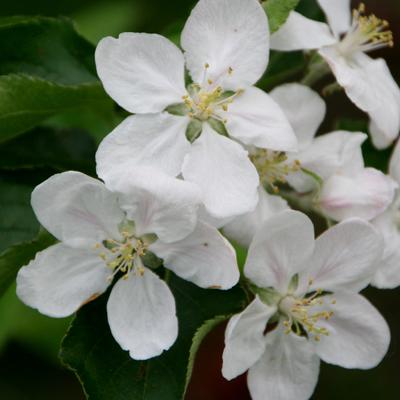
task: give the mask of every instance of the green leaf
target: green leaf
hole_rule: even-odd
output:
[[[54,129],[46,127],[38,127],[6,142],[0,145],[0,169],[12,170],[19,169],[28,169],[49,167],[57,171],[75,170],[83,172],[90,175],[95,175],[95,156],[96,146],[93,138],[84,131],[77,129]],[[18,153],[18,157],[14,156]]]
[[[112,337],[109,329],[105,310],[107,295],[83,308],[78,314],[62,344],[61,355],[62,361],[77,373],[90,400],[179,400],[183,398],[191,373],[194,358],[201,341],[211,328],[228,316],[241,310],[244,305],[244,296],[242,290],[237,287],[229,291],[207,290],[199,288],[172,275],[169,284],[176,300],[179,323],[179,337],[170,350],[158,357],[147,361],[135,361],[130,358],[128,352],[124,352]]]
[[[113,107],[112,101],[108,98],[96,76],[94,61],[94,47],[77,33],[69,20],[62,18],[58,19],[41,17],[13,17],[0,20],[0,142],[8,139],[35,126],[42,121],[54,115],[88,106],[96,110],[101,118]]]
[[[36,253],[46,248],[55,243],[55,239],[47,232],[43,230],[39,234],[37,238],[30,242],[22,243],[9,248],[0,255],[0,296],[2,296],[15,279],[18,272],[21,267],[29,263],[29,261],[33,259]]]
[[[288,17],[290,12],[295,9],[299,2],[299,0],[267,0],[263,3],[263,7],[267,14],[269,20],[270,30],[271,33],[276,32],[286,21]]]

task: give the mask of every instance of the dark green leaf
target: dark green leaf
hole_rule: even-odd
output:
[[[46,248],[55,243],[55,239],[50,234],[45,231],[41,231],[36,239],[30,242],[22,243],[9,248],[0,255],[0,296],[4,294],[8,287],[12,284],[15,279],[19,269],[23,266],[29,263],[30,260],[33,259],[36,253]]]
[[[78,114],[78,108],[89,107],[96,110],[101,115],[112,108],[113,104],[104,91],[96,76],[94,61],[94,47],[88,42],[76,33],[70,21],[62,18],[58,19],[41,17],[13,17],[0,20],[0,142],[10,138],[33,127],[48,117],[70,110],[75,110]]]
[[[61,357],[64,362],[77,373],[90,400],[179,400],[183,398],[190,375],[196,351],[201,341],[210,329],[216,324],[242,308],[244,300],[243,292],[238,287],[230,291],[203,290],[172,275],[169,285],[176,299],[179,324],[179,337],[171,349],[160,356],[146,362],[141,362],[130,359],[129,354],[121,349],[110,334],[105,311],[106,296],[84,307],[78,314],[62,344]]]
[[[270,32],[272,33],[278,30],[286,21],[288,17],[290,12],[295,9],[299,2],[299,0],[267,0],[262,4],[267,14],[269,21],[270,28]]]
[[[95,155],[96,147],[93,138],[83,131],[75,129],[53,129],[45,127],[39,127],[10,140],[0,145],[0,169],[27,169],[47,167],[51,167],[57,171],[74,170],[80,171],[91,175],[95,175]],[[14,156],[18,153],[18,157]]]

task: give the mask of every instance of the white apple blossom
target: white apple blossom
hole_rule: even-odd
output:
[[[279,196],[270,194],[263,188],[260,185],[259,190],[259,201],[254,211],[237,217],[223,227],[223,232],[226,237],[236,242],[243,247],[248,248],[254,236],[258,230],[264,223],[267,220],[271,217],[282,211],[289,209],[287,202]]]
[[[291,12],[287,21],[278,32],[271,37],[271,48],[285,51],[307,49],[318,49],[321,57],[326,61],[336,78],[339,85],[343,87],[347,95],[360,109],[369,114],[370,120],[370,130],[374,144],[378,148],[388,147],[398,136],[400,129],[400,90],[393,78],[386,63],[383,59],[372,59],[365,53],[388,46],[393,46],[393,35],[388,29],[388,23],[378,18],[374,15],[366,16],[363,2],[351,15],[350,0],[317,0],[326,15],[329,25],[308,19],[296,12]]]
[[[394,288],[400,286],[400,191],[397,189],[396,195],[392,203],[385,212],[372,221],[373,225],[383,234],[385,245],[383,259],[372,282],[373,285],[379,288]],[[390,161],[389,172],[390,176],[400,185],[400,142],[398,142]]]
[[[138,171],[128,179],[121,179],[115,184],[119,191],[114,193],[108,190],[103,183],[78,172],[67,172],[53,176],[36,188],[32,194],[32,206],[40,223],[61,242],[37,254],[34,260],[20,270],[17,279],[17,295],[28,305],[49,316],[64,317],[72,314],[83,305],[105,292],[115,277],[119,278],[111,290],[107,305],[108,322],[115,340],[135,359],[146,359],[159,355],[176,341],[178,330],[174,298],[166,283],[149,268],[145,266],[147,258],[154,254],[163,260],[165,266],[181,277],[205,288],[210,287],[228,289],[237,283],[239,277],[234,250],[216,229],[197,221],[197,212],[200,202],[199,190],[195,185],[149,171]]]
[[[257,173],[240,143],[281,151],[295,150],[297,145],[295,136],[281,109],[266,93],[253,86],[266,70],[269,57],[269,32],[268,21],[263,9],[257,0],[200,0],[193,10],[183,30],[181,40],[183,52],[166,38],[155,34],[135,33],[123,33],[116,39],[109,37],[101,40],[96,50],[97,71],[106,91],[117,103],[128,111],[137,114],[127,118],[102,142],[96,156],[98,175],[111,185],[115,176],[128,170],[133,173],[138,166],[156,167],[173,176],[182,175],[184,179],[197,184],[202,189],[204,206],[213,217],[224,218],[249,212],[256,206],[258,181]],[[193,83],[185,87],[185,66],[189,72]]]
[[[288,155],[288,164],[298,159],[302,170],[288,174],[287,181],[297,192],[304,193],[316,190],[317,192],[314,204],[323,214],[337,221],[353,217],[371,220],[386,210],[393,200],[396,187],[395,181],[378,170],[365,167],[361,147],[362,143],[366,140],[367,135],[360,132],[337,131],[315,137],[317,131],[325,116],[326,108],[324,101],[318,94],[306,86],[294,83],[280,86],[271,92],[271,96],[282,108],[296,133],[299,144],[299,152]],[[319,188],[316,179],[310,176],[309,172],[318,176],[321,180]]]
[[[315,242],[313,224],[305,215],[294,211],[285,211],[267,220],[257,233],[250,247],[243,274],[251,281],[250,285],[256,297],[243,312],[232,317],[226,329],[222,371],[225,378],[232,379],[248,370],[248,384],[253,400],[263,400],[267,397],[276,400],[307,400],[312,394],[318,379],[320,359],[328,363],[348,368],[368,369],[376,366],[386,354],[390,339],[389,329],[381,314],[358,292],[370,282],[382,253],[382,238],[369,223],[355,219],[338,224],[324,233]]]

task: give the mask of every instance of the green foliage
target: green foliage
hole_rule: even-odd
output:
[[[172,275],[169,284],[176,300],[179,323],[179,337],[169,351],[165,352],[159,357],[146,361],[135,361],[130,358],[128,352],[123,351],[111,336],[106,317],[106,296],[84,307],[78,314],[62,344],[61,357],[62,361],[75,371],[79,377],[90,400],[178,400],[183,398],[191,373],[194,358],[201,341],[214,326],[242,308],[244,301],[243,292],[237,287],[229,291],[207,290],[199,288]]]
[[[33,259],[36,253],[46,248],[55,243],[55,239],[50,234],[45,231],[41,231],[36,239],[29,242],[16,245],[9,248],[0,255],[0,296],[4,294],[8,287],[12,284],[15,279],[19,269],[23,266],[29,263],[30,260]]]
[[[267,0],[262,4],[267,14],[269,20],[270,28],[270,32],[273,33],[277,31],[286,21],[288,17],[290,12],[295,9],[299,2],[299,0]]]
[[[0,103],[0,143],[33,127],[48,117],[73,109],[75,110],[88,105],[102,113],[111,108],[112,103],[104,92],[96,76],[94,61],[94,47],[87,41],[77,34],[69,20],[40,17],[12,17],[0,19],[0,34],[2,39],[0,43],[0,93],[2,101]]]

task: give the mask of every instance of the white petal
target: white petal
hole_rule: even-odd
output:
[[[400,286],[400,233],[398,227],[397,220],[398,206],[395,201],[394,205],[382,214],[372,221],[373,225],[383,234],[384,240],[384,252],[382,260],[379,262],[377,270],[372,281],[373,286],[384,289],[392,289]]]
[[[191,151],[185,158],[182,170],[185,179],[196,184],[202,189],[204,205],[212,216],[222,218],[243,214],[255,208],[258,200],[257,188],[259,184],[259,179],[257,171],[248,158],[248,153],[237,143],[215,132],[208,124],[204,124],[201,136],[193,143]]]
[[[386,176],[380,171],[371,168],[367,168],[352,176],[334,175],[324,183],[319,199],[319,206],[324,214],[337,221],[341,221],[348,218],[357,217],[367,220],[371,220],[386,210],[393,200],[396,187],[395,183],[390,177]]]
[[[284,51],[305,50],[318,49],[324,46],[335,44],[336,40],[332,34],[327,24],[319,22],[309,19],[294,11],[292,11],[284,25],[276,32],[271,37],[271,49],[276,50]]]
[[[107,37],[101,40],[97,46],[95,55],[97,71],[106,91],[120,106],[133,113],[151,113],[163,111],[168,105],[182,102],[182,96],[186,94],[184,83],[184,58],[182,52],[169,40],[159,35],[142,33],[121,33],[118,38]]]
[[[120,279],[113,288],[107,304],[107,315],[112,334],[123,350],[127,350],[133,359],[144,360],[160,355],[163,351],[169,349],[176,340],[178,332],[178,323],[176,315],[175,300],[167,284],[155,274],[146,268],[143,276],[131,273],[128,279]]]
[[[198,83],[203,82],[206,64],[210,65],[207,71],[207,78],[227,89],[238,89],[254,84],[263,74],[267,66],[269,55],[269,27],[267,18],[264,11],[257,0],[200,0],[193,10],[182,32],[181,43],[185,53],[188,68],[194,81]],[[234,72],[229,74],[230,67]]]
[[[135,231],[139,236],[152,233],[157,235],[164,242],[172,242],[183,239],[194,230],[197,222],[197,213],[201,200],[201,193],[196,185],[168,176],[159,170],[142,168],[136,170],[134,174],[129,173],[115,178],[109,183],[118,194],[121,207],[127,214],[127,218],[135,222]]]
[[[256,297],[247,307],[243,312],[232,317],[227,326],[225,333],[225,347],[223,353],[223,361],[222,374],[226,379],[230,380],[243,373],[258,361],[264,352],[266,344],[264,334],[268,321],[276,311],[276,307],[270,307],[263,303]]]
[[[284,211],[279,214],[268,219],[258,231],[255,236],[250,246],[244,270],[246,276],[258,286],[264,288],[273,287],[284,294],[287,290],[289,282],[293,276],[306,266],[306,262],[311,255],[314,249],[314,228],[312,222],[306,215],[296,211]]]
[[[59,318],[71,315],[84,304],[105,292],[109,284],[110,271],[105,265],[103,261],[96,253],[84,250],[71,248],[61,244],[56,244],[37,254],[35,258],[28,265],[21,268],[17,277],[17,295],[27,305],[48,316]]]
[[[315,348],[317,353],[324,362],[348,368],[367,369],[372,368],[379,364],[385,355],[388,349],[390,341],[390,332],[386,322],[378,311],[361,295],[342,292],[338,292],[331,296],[326,296],[323,308],[324,311],[333,311],[333,317],[328,321],[321,319],[318,325],[326,328],[329,332],[329,336],[322,336],[320,341],[315,343]],[[335,304],[331,304],[334,298]]]
[[[289,121],[295,133],[299,143],[299,148],[302,149],[310,145],[316,133],[326,114],[326,105],[323,99],[314,91],[308,87],[297,83],[291,83],[282,85],[274,89],[270,94],[275,101],[281,108]]]
[[[320,50],[320,54],[327,62],[330,66],[338,82],[345,90],[347,95],[354,104],[359,108],[370,115],[371,121],[371,134],[375,145],[380,148],[386,147],[397,138],[400,130],[400,91],[390,72],[386,63],[383,59],[372,59],[368,56],[362,53],[358,53],[349,59],[342,56],[336,47],[332,46]]]
[[[323,233],[316,241],[315,250],[306,270],[301,272],[302,283],[306,286],[311,279],[312,283],[308,288],[309,292],[320,289],[329,291],[344,290],[358,292],[369,284],[381,259],[383,251],[383,241],[382,237],[372,225],[359,219],[351,219],[336,225]]]
[[[86,247],[91,246],[108,238],[119,239],[118,224],[123,221],[124,215],[117,202],[117,196],[108,190],[102,182],[78,172],[69,172],[54,175],[35,188],[32,194],[32,206],[39,221],[51,234],[64,243],[74,247]]]
[[[187,118],[175,116],[167,113],[156,114],[136,115],[128,117],[109,134],[101,143],[96,154],[97,174],[106,182],[112,180],[114,176],[127,172],[135,173],[137,168],[146,167],[152,167],[157,168],[170,175],[175,176],[180,174],[184,156],[190,149],[190,144],[185,135],[186,128],[189,122]]]
[[[293,151],[297,150],[297,139],[284,113],[271,97],[261,90],[254,87],[248,88],[230,104],[227,112],[221,111],[221,115],[226,121],[226,128],[230,135],[235,138],[246,144],[278,151]]]
[[[320,6],[326,15],[329,24],[331,29],[336,36],[339,37],[339,35],[346,32],[350,29],[352,17],[351,8],[351,0],[317,0]]]
[[[255,366],[250,368],[248,376],[248,386],[253,400],[265,400],[266,398],[277,400],[308,400],[311,396],[314,390],[318,380],[320,362],[308,340],[293,334],[285,335],[281,329],[277,328],[276,330],[267,334],[267,346],[264,354]]]
[[[224,226],[223,230],[225,235],[230,239],[235,241],[242,246],[248,248],[256,233],[268,219],[282,211],[289,209],[287,202],[279,196],[269,194],[260,186],[258,190],[259,192],[259,201],[255,210],[251,212],[238,217],[228,224]]]
[[[219,233],[217,229],[199,221],[196,229],[188,236],[183,240],[173,243],[166,244],[161,241],[157,241],[150,246],[150,250],[164,260],[164,266],[172,271],[183,279],[190,281],[203,288],[208,288],[229,289],[236,285],[239,279],[239,271],[236,259],[236,254],[233,248],[225,238]]]
[[[301,167],[316,174],[322,179],[325,180],[335,174],[344,174],[350,176],[359,172],[363,169],[364,163],[361,146],[367,138],[366,134],[359,132],[336,131],[319,136],[307,148],[292,156],[288,160],[297,159],[301,162]],[[301,171],[288,175],[288,182],[297,191],[303,193],[310,191],[315,188],[316,182],[308,175]]]
[[[396,145],[393,153],[390,160],[389,171],[391,177],[399,184],[400,184],[400,141],[398,141]]]

